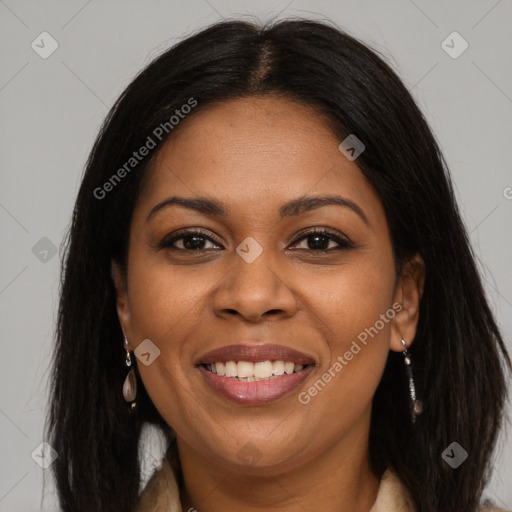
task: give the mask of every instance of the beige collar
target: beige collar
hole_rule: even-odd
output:
[[[170,460],[163,458],[162,467],[153,474],[143,491],[137,512],[184,512],[181,507],[179,496],[179,489],[177,479],[179,472],[179,462],[175,456]],[[376,500],[370,512],[388,512],[392,511],[409,512],[415,512],[407,497],[407,492],[395,474],[389,468],[382,476]]]
[[[176,449],[168,452],[169,458],[165,457],[159,470],[155,471],[143,491],[137,512],[183,512],[180,502],[177,477],[180,473],[180,466]],[[371,512],[415,512],[404,486],[394,472],[389,469],[382,476],[376,500],[370,511]],[[490,506],[479,507],[479,512],[508,512],[503,509]]]

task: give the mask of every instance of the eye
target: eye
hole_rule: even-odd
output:
[[[305,249],[314,252],[330,252],[343,249],[349,249],[355,247],[351,241],[344,237],[331,231],[324,229],[315,229],[303,234],[304,235],[292,244],[295,245],[302,241],[307,240],[306,247],[299,247],[298,250],[303,250]],[[331,242],[337,243],[337,247],[328,247]]]
[[[304,250],[317,253],[326,252],[330,252],[343,249],[349,249],[354,247],[353,243],[346,238],[334,232],[324,229],[314,229],[302,234],[301,238],[297,239],[292,245],[296,245],[300,242],[307,240],[306,247],[300,247],[294,250]],[[197,230],[186,230],[174,234],[170,237],[164,239],[159,245],[160,249],[166,248],[171,250],[184,251],[204,251],[212,249],[221,249],[220,244],[215,241],[211,236],[207,236],[203,231]],[[212,243],[214,247],[206,247],[208,243]],[[330,247],[331,243],[337,244],[337,247]]]
[[[186,230],[178,233],[169,238],[165,238],[159,245],[159,248],[167,248],[172,250],[191,251],[202,251],[210,249],[212,247],[205,247],[205,243],[209,242],[215,244],[214,240],[208,236],[205,235],[202,231],[196,230]],[[174,244],[181,243],[181,247]]]

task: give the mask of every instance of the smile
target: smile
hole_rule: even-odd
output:
[[[242,343],[228,345],[214,349],[198,357],[195,361],[195,366],[199,371],[210,391],[223,398],[240,405],[261,405],[276,401],[290,394],[300,386],[315,368],[316,360],[313,356],[288,346],[264,342],[246,341]]]
[[[302,370],[304,365],[291,362],[286,362],[281,360],[275,361],[266,361],[255,362],[247,361],[229,361],[225,363],[219,362],[205,365],[208,370],[219,375],[237,379],[241,381],[245,381],[249,382],[270,379],[281,376],[285,374],[291,374]]]
[[[223,397],[238,404],[247,405],[260,405],[278,400],[289,394],[301,385],[314,368],[314,364],[303,365],[280,360],[272,361],[268,360],[259,362],[245,361],[232,361],[203,364],[197,366],[208,386]]]

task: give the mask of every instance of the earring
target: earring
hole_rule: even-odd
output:
[[[126,336],[125,337],[124,344],[126,352],[125,362],[125,366],[130,369],[125,379],[122,390],[124,399],[130,403],[130,411],[133,411],[137,405],[135,401],[137,392],[137,382],[135,370],[132,366],[132,362],[130,352],[128,349],[128,340]]]
[[[418,400],[416,396],[416,391],[412,372],[411,357],[408,352],[406,343],[402,338],[401,340],[404,350],[403,349],[404,361],[405,367],[409,383],[409,389],[411,405],[411,412],[412,422],[415,423],[417,415],[421,414],[423,410],[423,405],[422,401]]]

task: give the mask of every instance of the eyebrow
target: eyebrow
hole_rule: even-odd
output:
[[[353,211],[369,226],[370,224],[367,217],[362,208],[352,201],[341,196],[337,195],[321,195],[317,196],[304,197],[292,200],[282,205],[279,211],[281,220],[294,216],[325,206],[332,205],[336,205],[349,208]],[[227,217],[227,211],[223,204],[215,199],[204,197],[189,198],[177,196],[172,196],[160,202],[152,208],[147,217],[147,222],[158,212],[173,205],[179,206],[194,210],[207,216],[225,218]]]

